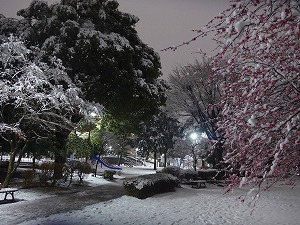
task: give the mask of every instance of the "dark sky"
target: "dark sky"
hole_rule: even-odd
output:
[[[211,19],[229,6],[229,0],[118,0],[120,7],[120,11],[127,12],[141,18],[136,28],[141,39],[157,52],[158,52],[161,58],[163,77],[167,78],[172,71],[173,68],[179,65],[183,65],[189,62],[193,63],[196,58],[200,59],[199,54],[191,54],[195,52],[199,49],[201,49],[209,54],[215,54],[211,52],[215,46],[213,42],[209,38],[198,40],[194,43],[187,46],[183,47],[176,51],[161,52],[160,50],[173,45],[179,44],[192,38],[195,34],[190,30],[195,29],[200,29]],[[0,0],[0,13],[7,17],[15,17],[18,10],[26,7],[30,4],[31,0]],[[48,0],[49,3],[58,2],[58,0]]]

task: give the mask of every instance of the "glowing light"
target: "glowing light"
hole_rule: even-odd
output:
[[[190,136],[192,140],[196,140],[198,138],[198,134],[194,132],[194,134],[193,132]]]

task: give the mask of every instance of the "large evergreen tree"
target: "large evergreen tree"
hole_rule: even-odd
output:
[[[118,11],[118,2],[109,0],[63,0],[59,3],[48,6],[47,2],[34,0],[28,8],[19,11],[18,15],[24,18],[20,20],[9,18],[0,15],[0,43],[5,42],[7,36],[12,33],[23,38],[28,47],[33,46],[38,47],[39,59],[50,65],[55,57],[62,60],[62,64],[74,84],[81,89],[85,99],[102,104],[108,113],[113,116],[115,121],[133,125],[146,120],[158,111],[158,107],[164,104],[165,100],[164,90],[167,84],[162,80],[157,78],[161,77],[159,57],[154,51],[140,40],[134,27],[138,20],[136,17]],[[63,163],[65,158],[66,142],[69,131],[61,129],[56,131],[58,147],[62,149],[62,153],[55,156],[57,163]],[[75,116],[71,113],[67,117],[81,118],[76,111]],[[63,87],[67,84],[62,82]]]
[[[19,10],[18,15],[23,17],[21,28],[28,45],[41,47],[45,62],[49,56],[56,56],[62,60],[64,65],[68,70],[68,74],[75,83],[83,90],[85,96],[88,100],[101,103],[115,118],[122,120],[130,118],[132,122],[147,119],[157,112],[158,107],[166,102],[164,92],[167,84],[162,80],[157,78],[161,76],[159,55],[140,40],[134,26],[139,21],[137,17],[118,11],[118,2],[110,0],[98,0],[94,1],[84,0],[63,0],[59,3],[48,6],[46,2],[34,0],[27,9]]]

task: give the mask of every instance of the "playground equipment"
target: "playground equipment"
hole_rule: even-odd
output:
[[[108,165],[104,162],[98,157],[94,155],[91,157],[95,160],[96,160],[104,166],[110,169],[117,170],[122,170],[122,168],[117,167],[113,167]]]

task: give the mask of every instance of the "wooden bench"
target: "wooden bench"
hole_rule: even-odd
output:
[[[197,189],[202,188],[206,188],[206,180],[195,180],[191,181],[192,188],[199,188]]]
[[[5,200],[7,200],[7,196],[10,195],[11,195],[11,197],[13,201],[15,200],[14,196],[14,192],[18,191],[18,189],[14,188],[2,188],[1,190],[0,188],[0,193],[5,193],[4,201]]]

